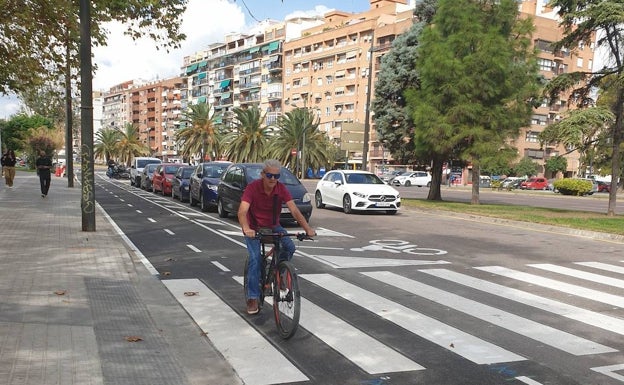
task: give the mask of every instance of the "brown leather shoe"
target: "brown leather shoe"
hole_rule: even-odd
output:
[[[256,314],[259,312],[258,304],[258,300],[256,299],[248,299],[247,302],[247,313],[251,315]]]

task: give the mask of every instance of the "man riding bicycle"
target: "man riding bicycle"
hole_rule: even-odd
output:
[[[261,272],[260,249],[260,239],[256,238],[256,232],[261,228],[270,228],[275,233],[288,233],[279,223],[282,203],[286,204],[294,218],[305,231],[308,236],[316,236],[315,231],[310,227],[302,213],[298,209],[288,189],[278,181],[280,177],[281,163],[274,159],[265,161],[260,179],[254,181],[247,186],[242,197],[238,212],[238,219],[242,229],[249,255],[247,283],[248,292],[246,293],[248,314],[258,314],[258,299],[260,295],[260,289],[258,284],[252,284],[259,282]],[[281,249],[279,260],[290,260],[295,252],[295,245],[290,237],[280,237]]]

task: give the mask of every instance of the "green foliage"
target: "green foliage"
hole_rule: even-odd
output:
[[[64,78],[67,65],[74,70],[71,76],[76,79],[79,63],[80,28],[79,21],[79,2],[74,0],[35,0],[31,1],[11,0],[2,0],[0,7],[0,94],[32,90],[49,80],[58,80]],[[126,34],[136,39],[142,36],[148,36],[160,47],[167,49],[179,48],[181,42],[186,36],[180,32],[182,15],[186,8],[187,0],[135,0],[131,1],[109,0],[93,0],[88,2],[91,7],[91,25],[92,45],[106,45],[108,39],[102,24],[114,20],[127,24]]]
[[[517,158],[517,149],[509,147],[504,147],[492,155],[483,156],[481,160],[481,173],[488,175],[509,175],[512,171],[511,163]]]
[[[529,176],[536,175],[538,170],[538,164],[527,157],[525,157],[518,162],[514,167],[514,174],[518,176],[525,176],[523,175]]]
[[[9,120],[4,121],[0,121],[0,126],[2,143],[3,149],[11,148],[17,153],[28,149],[27,141],[32,129],[43,127],[47,129],[53,129],[53,125],[51,121],[44,117],[39,115],[32,115],[21,114],[12,116]]]
[[[119,156],[120,160],[130,167],[132,160],[135,156],[145,156],[150,155],[150,150],[147,145],[141,142],[139,138],[138,128],[130,123],[127,123],[124,128],[124,132],[120,132],[120,138],[117,144],[115,153]]]
[[[121,152],[119,144],[123,136],[121,132],[115,129],[108,128],[100,130],[96,134],[96,140],[94,144],[94,156],[97,158],[103,158],[107,162],[109,160],[119,156]]]
[[[175,137],[181,147],[180,153],[186,158],[190,158],[196,155],[200,155],[201,162],[207,157],[213,160],[220,158],[220,138],[219,133],[216,129],[215,116],[208,104],[202,103],[194,104],[189,104],[182,119],[187,125],[186,127],[177,131]]]
[[[374,89],[374,98],[372,102],[372,108],[375,112],[374,119],[379,140],[384,142],[384,148],[390,152],[395,160],[401,164],[410,164],[418,161],[414,152],[414,144],[412,134],[414,125],[407,108],[403,94],[408,88],[418,86],[418,71],[414,68],[419,40],[423,26],[422,22],[413,25],[410,29],[396,38],[392,44],[392,48],[381,60],[379,76]]]
[[[564,195],[568,195],[581,196],[589,194],[592,190],[593,185],[591,181],[579,179],[566,178],[554,181],[553,186],[555,190]]]
[[[261,162],[265,160],[267,156],[267,147],[270,140],[272,130],[263,123],[266,115],[257,107],[252,107],[245,109],[236,107],[233,111],[235,117],[233,126],[233,130],[225,135],[223,140],[224,144],[224,154],[231,162]]]
[[[561,172],[565,172],[567,169],[567,159],[562,156],[558,155],[556,156],[551,157],[546,161],[545,165],[545,169],[553,173]]]

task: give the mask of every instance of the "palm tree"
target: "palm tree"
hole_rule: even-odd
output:
[[[118,156],[119,152],[119,143],[122,137],[121,133],[117,130],[113,128],[108,128],[100,130],[96,134],[96,142],[94,146],[94,156],[97,158],[104,158],[106,164],[112,158]]]
[[[181,154],[186,158],[190,158],[197,154],[201,154],[201,162],[205,159],[205,154],[210,154],[213,159],[217,158],[219,153],[219,137],[218,133],[215,129],[214,114],[211,113],[209,104],[199,103],[201,104],[189,105],[184,115],[183,120],[187,123],[186,127],[179,130],[176,134],[176,140],[181,146]]]
[[[265,159],[267,152],[267,148],[272,130],[268,126],[263,126],[264,116],[259,108],[254,106],[246,109],[236,107],[233,111],[235,118],[233,124],[233,131],[229,133],[224,137],[225,147],[225,154],[230,161],[237,162],[260,162]]]
[[[130,123],[127,123],[124,128],[124,132],[118,131],[121,137],[118,143],[118,153],[122,162],[124,162],[128,167],[135,156],[144,156],[150,154],[150,150],[145,144],[140,142],[138,131],[138,128]]]
[[[284,164],[290,164],[292,169],[301,170],[301,176],[305,173],[304,167],[308,167],[317,168],[328,164],[330,156],[330,148],[332,145],[326,135],[318,130],[319,119],[315,114],[314,110],[306,108],[297,108],[281,116],[280,116],[277,122],[277,130],[275,139],[271,143],[269,149],[270,156],[279,160]],[[292,155],[292,149],[301,150],[302,159],[298,159],[296,155]]]

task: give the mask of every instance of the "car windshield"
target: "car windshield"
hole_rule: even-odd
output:
[[[345,174],[347,184],[385,184],[380,178],[373,174],[359,173],[355,173],[351,174]]]
[[[285,185],[297,185],[301,184],[299,180],[286,168],[282,167],[280,171],[280,177],[279,182]],[[258,179],[260,179],[262,170],[264,165],[260,165],[258,166],[252,166],[247,169],[248,179],[249,182]]]
[[[149,164],[159,164],[161,163],[160,160],[148,159],[141,159],[137,160],[137,167],[140,168],[144,168]]]
[[[229,165],[230,164],[225,164],[221,165],[205,165],[203,168],[203,177],[206,178],[220,178],[223,173],[225,170]]]
[[[170,166],[166,166],[165,169],[165,173],[168,174],[175,174],[175,173],[179,167],[182,167],[179,165],[174,165]]]
[[[155,169],[160,165],[158,164],[149,164],[146,166],[146,170],[151,173],[155,171]]]
[[[194,170],[193,168],[184,168],[181,172],[181,177],[184,179],[189,179],[191,176]]]

